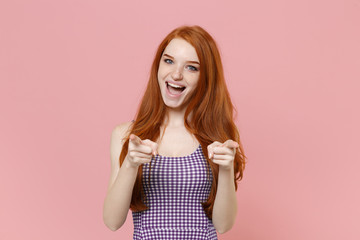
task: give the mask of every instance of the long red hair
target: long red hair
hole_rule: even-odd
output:
[[[121,166],[128,152],[129,136],[132,133],[138,136],[142,139],[149,139],[155,142],[160,136],[160,129],[166,114],[166,106],[163,101],[158,83],[157,76],[160,60],[164,50],[169,43],[174,38],[182,38],[191,44],[196,50],[200,63],[200,78],[185,113],[184,120],[185,126],[189,132],[193,134],[200,143],[206,159],[212,171],[212,182],[210,194],[206,202],[202,203],[206,214],[211,220],[213,206],[217,189],[219,166],[208,159],[207,146],[215,141],[222,142],[231,139],[239,143],[240,146],[236,153],[234,161],[234,177],[235,187],[237,190],[237,182],[242,179],[245,166],[245,155],[240,139],[239,132],[233,120],[233,115],[235,110],[232,103],[226,86],[221,59],[216,43],[212,37],[203,28],[196,26],[182,26],[175,29],[166,36],[159,46],[152,64],[150,75],[146,90],[140,105],[134,122],[126,137],[119,159]],[[140,166],[138,172],[133,191],[131,203],[130,207],[132,211],[142,211],[148,208],[141,199],[145,199],[144,192],[142,186],[142,166]],[[192,118],[188,120],[189,113],[192,113]]]

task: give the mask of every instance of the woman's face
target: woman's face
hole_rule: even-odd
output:
[[[200,74],[200,63],[195,48],[189,43],[183,39],[179,38],[174,38],[169,43],[165,49],[161,58],[158,71],[158,81],[163,100],[167,107],[182,110],[189,99],[189,96],[192,94],[198,83]]]

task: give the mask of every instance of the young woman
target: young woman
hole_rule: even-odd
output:
[[[235,221],[237,210],[236,190],[238,181],[242,179],[246,156],[242,147],[238,130],[233,121],[233,106],[225,82],[221,60],[215,41],[204,29],[198,26],[182,26],[169,33],[159,46],[153,63],[147,88],[134,121],[121,124],[113,129],[111,140],[111,174],[107,194],[104,202],[103,217],[105,225],[114,231],[120,228],[126,220],[129,208],[132,210],[134,229],[133,239],[217,239],[217,232],[223,233],[231,229]]]

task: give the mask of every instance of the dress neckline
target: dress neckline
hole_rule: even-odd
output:
[[[184,156],[166,156],[158,154],[156,156],[158,157],[170,159],[181,158],[187,158],[192,156],[201,149],[201,144],[199,144],[199,145],[191,154]]]

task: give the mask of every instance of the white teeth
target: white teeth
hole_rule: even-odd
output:
[[[176,85],[172,83],[168,82],[168,85],[172,86],[170,87],[179,88],[183,88],[183,86]]]

